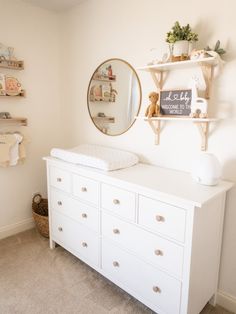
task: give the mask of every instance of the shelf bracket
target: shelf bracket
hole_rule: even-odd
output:
[[[147,120],[153,131],[155,135],[155,145],[159,145],[160,141],[160,137],[161,125],[161,121],[159,120],[155,121],[148,119]]]
[[[202,151],[206,151],[207,150],[208,140],[209,123],[208,121],[204,122],[194,122],[197,126],[201,136],[201,149]]]
[[[150,71],[152,78],[158,90],[161,90],[163,86],[163,72],[161,71]]]
[[[213,66],[208,64],[201,64],[201,67],[202,71],[206,86],[205,94],[205,98],[208,99],[210,98],[210,92],[212,80],[213,74]]]

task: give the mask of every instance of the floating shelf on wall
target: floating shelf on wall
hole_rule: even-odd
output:
[[[111,97],[100,97],[96,96],[96,98],[92,96],[90,96],[90,101],[93,102],[115,102],[115,96]]]
[[[164,80],[165,80],[163,74],[166,72],[167,73],[172,70],[184,69],[187,68],[195,66],[200,66],[202,70],[203,75],[206,85],[205,98],[209,99],[210,93],[210,86],[212,81],[213,67],[213,66],[217,64],[217,59],[214,57],[206,57],[208,58],[204,58],[193,60],[189,60],[173,62],[156,64],[154,65],[149,65],[142,67],[136,68],[139,70],[150,72],[151,75],[156,85],[157,89],[162,89],[164,84]]]
[[[23,90],[17,95],[0,95],[0,97],[12,98],[13,97],[25,97],[26,96],[26,92],[27,91]]]
[[[107,75],[103,75],[101,76],[95,76],[94,75],[93,80],[101,81],[110,82],[115,82],[116,80],[116,75],[109,76]]]
[[[98,121],[96,122],[114,123],[115,123],[115,119],[114,117],[110,117],[106,116],[107,117],[100,117],[96,116],[91,119]]]
[[[19,124],[23,126],[27,126],[28,122],[27,124],[27,118],[21,117],[12,117],[14,118],[6,119],[0,119],[0,124],[8,124],[6,123],[15,124]]]
[[[207,149],[208,139],[209,125],[211,122],[215,122],[219,121],[219,119],[213,118],[205,118],[201,119],[199,118],[179,117],[168,117],[164,116],[166,117],[154,117],[150,118],[144,117],[136,117],[136,119],[147,121],[151,127],[155,135],[155,145],[159,145],[160,142],[161,124],[162,121],[189,121],[193,123],[197,126],[201,136],[201,150],[205,151]]]
[[[17,70],[23,70],[24,68],[24,61],[8,60],[0,60],[0,68],[3,68]]]

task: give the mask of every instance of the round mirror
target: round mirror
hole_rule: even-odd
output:
[[[90,116],[93,122],[98,129],[105,134],[110,135],[119,135],[127,131],[135,121],[135,118],[139,113],[141,101],[141,87],[139,79],[136,72],[130,64],[120,59],[109,59],[104,62],[97,68],[93,74],[89,84],[87,97],[88,101],[88,108]]]

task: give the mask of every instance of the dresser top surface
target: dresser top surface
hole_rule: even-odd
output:
[[[52,165],[60,167],[64,167],[68,170],[99,180],[103,182],[113,184],[118,183],[123,183],[122,187],[127,189],[131,187],[137,188],[137,193],[141,188],[155,192],[160,196],[165,196],[189,203],[191,205],[200,207],[205,203],[219,194],[230,189],[234,184],[231,182],[221,180],[217,186],[207,186],[199,184],[193,181],[190,174],[186,172],[140,163],[129,168],[107,172],[101,170],[69,163],[61,161],[58,159],[50,157],[46,157],[45,159]]]

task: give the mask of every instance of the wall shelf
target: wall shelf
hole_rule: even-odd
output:
[[[0,97],[10,98],[15,97],[26,97],[26,92],[27,91],[23,90],[17,95],[0,95]]]
[[[96,122],[109,123],[115,123],[115,119],[114,117],[110,117],[106,116],[107,117],[101,117],[95,116],[91,119],[98,121]]]
[[[27,126],[28,122],[27,123],[27,118],[21,117],[12,117],[14,118],[6,119],[0,119],[0,124],[18,124],[22,126]]]
[[[143,67],[139,67],[138,70],[146,71],[150,73],[156,85],[157,89],[162,89],[165,81],[166,77],[164,79],[164,73],[168,73],[169,71],[174,70],[182,69],[196,66],[200,66],[202,71],[206,86],[205,94],[205,98],[209,100],[210,94],[210,88],[212,80],[213,70],[213,66],[217,65],[217,59],[214,57],[206,57],[208,58],[204,58],[193,60],[189,60],[173,62],[156,64],[154,65],[148,65]]]
[[[0,60],[0,68],[3,68],[17,70],[23,70],[24,68],[24,61],[8,60]]]
[[[191,122],[196,125],[199,131],[201,138],[201,150],[205,151],[207,149],[209,130],[209,125],[210,123],[219,121],[219,119],[213,118],[206,118],[202,119],[198,118],[180,117],[170,117],[164,116],[166,117],[154,117],[150,118],[144,117],[136,117],[136,119],[141,120],[148,122],[153,131],[155,135],[155,145],[159,145],[160,141],[161,125],[162,122],[169,121],[187,121]]]
[[[108,82],[115,82],[116,80],[116,75],[109,76],[107,75],[104,75],[100,76],[94,76],[93,79],[94,80]]]
[[[90,96],[90,101],[93,102],[115,102],[115,97],[101,97],[97,96],[95,97],[91,95]]]

